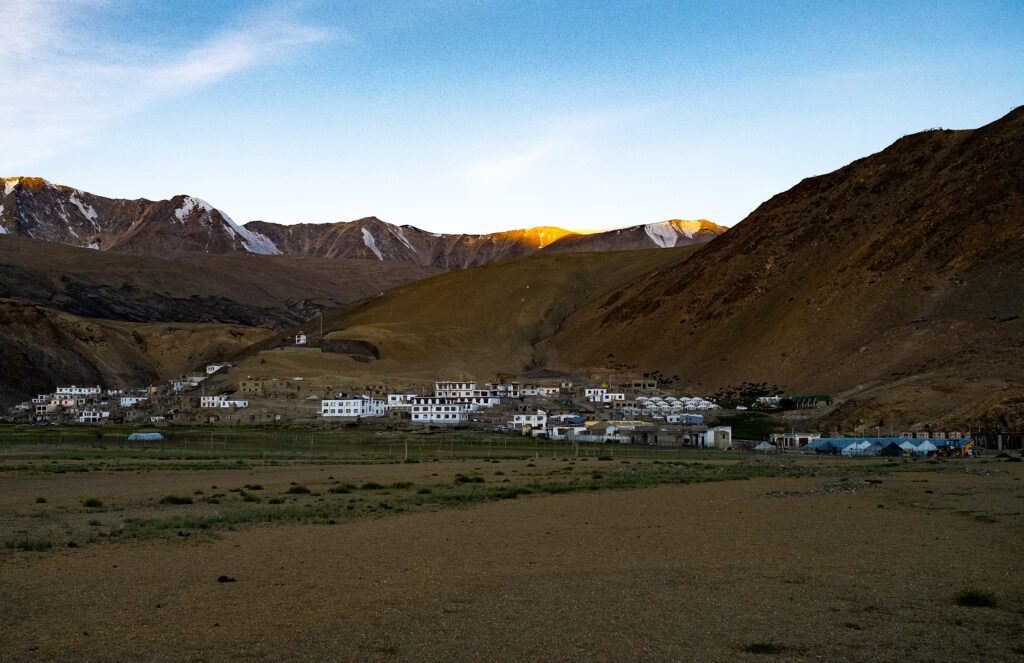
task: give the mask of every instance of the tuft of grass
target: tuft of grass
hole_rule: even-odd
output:
[[[300,484],[292,484],[285,492],[285,494],[310,494],[311,490],[304,485]]]
[[[954,600],[957,605],[969,607],[995,607],[998,603],[998,599],[995,593],[988,590],[977,588],[965,588],[954,594]]]
[[[407,489],[413,487],[413,482],[395,482],[391,484],[390,488],[395,489]]]
[[[194,503],[192,497],[172,495],[168,495],[160,499],[160,504],[171,505],[189,505]]]
[[[40,497],[35,498],[35,503],[42,504],[43,504],[47,503],[47,499],[44,497],[40,496]]]
[[[52,544],[50,541],[41,539],[18,539],[4,542],[6,549],[39,552],[44,552],[52,549]]]
[[[348,484],[340,483],[328,489],[327,493],[338,494],[346,494],[351,493],[355,486]]]
[[[84,500],[83,499],[82,506],[88,508],[102,508],[103,504],[102,500],[96,497],[91,497]]]
[[[283,498],[279,497],[273,497],[268,500],[268,504],[279,505],[277,504],[282,504],[286,501]]]
[[[363,490],[378,490],[386,488],[383,485],[373,481],[369,481],[364,483],[359,487]]]
[[[263,490],[263,486],[259,484],[247,484],[243,487],[248,490]]]
[[[484,478],[479,476],[467,476],[459,474],[455,476],[454,483],[457,484],[480,483],[485,483]]]
[[[427,495],[432,494],[432,490],[429,488],[424,488],[426,487],[416,490],[417,494],[423,495]]]
[[[261,501],[261,499],[254,495],[248,493],[244,493],[242,497],[242,502],[257,503]]]
[[[788,649],[783,645],[770,642],[755,642],[746,644],[741,648],[746,652],[754,654],[760,654],[777,655],[785,653]]]

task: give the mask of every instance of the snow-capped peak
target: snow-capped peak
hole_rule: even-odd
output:
[[[213,211],[213,207],[201,199],[190,196],[186,196],[179,207],[175,210],[175,216],[179,222],[184,222],[186,218],[191,215],[196,208],[198,208],[208,213]]]

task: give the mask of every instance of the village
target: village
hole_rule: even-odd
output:
[[[157,428],[164,426],[303,426],[321,428],[361,426],[428,430],[456,427],[554,440],[666,447],[784,453],[798,452],[850,456],[965,456],[977,454],[984,447],[1000,450],[1019,447],[1020,439],[1002,436],[976,442],[975,436],[965,431],[908,431],[889,437],[825,437],[815,432],[772,432],[753,440],[734,436],[729,417],[751,409],[772,413],[783,406],[812,409],[831,401],[828,396],[758,396],[745,405],[734,403],[725,408],[710,397],[669,393],[656,379],[642,378],[581,383],[563,377],[520,382],[501,375],[486,384],[470,380],[441,380],[396,388],[384,383],[340,387],[320,377],[271,378],[247,376],[224,380],[234,367],[229,362],[207,364],[204,370],[156,385],[129,389],[106,389],[100,386],[62,386],[13,407],[6,419],[14,423],[42,425],[124,425]],[[216,388],[211,386],[213,376],[221,378]]]

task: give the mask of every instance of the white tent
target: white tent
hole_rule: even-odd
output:
[[[771,451],[777,449],[777,447],[767,442],[762,442],[754,447],[754,450],[766,452]]]
[[[909,441],[905,441],[899,444],[900,448],[904,450],[905,452],[914,453],[919,449]]]
[[[916,451],[920,454],[924,454],[938,450],[934,444],[927,440],[918,445]]]

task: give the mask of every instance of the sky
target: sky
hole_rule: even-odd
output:
[[[1024,102],[1024,1],[795,2],[491,1],[228,1],[0,0],[0,176],[33,175],[109,197],[164,199],[183,192],[203,198],[240,222],[258,219],[283,223],[343,221],[372,216],[437,232],[474,233],[543,225],[602,230],[681,217],[734,225],[775,193],[885,147],[903,135],[935,127],[973,128],[995,120]]]

